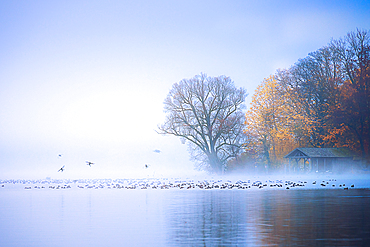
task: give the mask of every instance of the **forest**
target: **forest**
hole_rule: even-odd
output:
[[[300,59],[288,69],[280,69],[274,74],[264,79],[259,85],[252,96],[252,101],[245,115],[246,150],[242,155],[230,162],[228,166],[231,170],[242,164],[256,164],[279,170],[285,161],[283,157],[295,148],[300,147],[314,147],[321,148],[344,147],[352,151],[365,165],[369,165],[370,157],[370,47],[370,31],[358,29],[339,39],[333,39],[325,46],[313,52],[309,53],[307,57]]]

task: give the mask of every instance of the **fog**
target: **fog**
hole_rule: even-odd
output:
[[[37,1],[33,2],[4,2],[0,3],[0,110],[0,178],[56,178],[182,176],[199,175],[189,158],[186,145],[182,145],[178,138],[159,136],[155,130],[164,120],[163,101],[173,84],[202,72],[212,76],[226,75],[231,77],[237,87],[245,87],[250,95],[261,81],[280,68],[286,68],[309,53],[327,44],[331,38],[338,38],[357,28],[369,28],[368,3],[339,1],[334,4],[319,1],[299,2],[275,2],[236,1],[232,3],[207,1],[197,2],[142,1],[133,3],[125,1],[112,1],[105,3],[98,1],[72,1],[62,2]],[[87,166],[86,161],[95,162],[92,167]],[[57,171],[65,165],[63,173]],[[245,103],[251,102],[248,96]]]
[[[229,75],[237,87],[244,87],[250,95],[246,99],[247,108],[254,90],[261,81],[281,68],[287,68],[311,52],[323,47],[333,38],[339,38],[356,29],[370,29],[370,3],[363,1],[121,1],[51,1],[38,0],[34,1],[0,1],[0,246],[220,246],[236,245],[245,246],[266,246],[274,244],[284,246],[309,246],[326,245],[365,246],[370,240],[370,189],[369,174],[349,170],[343,174],[327,173],[294,174],[249,170],[239,170],[234,173],[218,176],[194,169],[187,148],[177,137],[159,135],[156,131],[158,125],[164,122],[163,102],[173,84],[201,73],[211,76]]]

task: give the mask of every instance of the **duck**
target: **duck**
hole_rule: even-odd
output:
[[[89,165],[91,168],[91,164],[92,165],[95,163],[88,161],[86,161],[87,165]]]
[[[63,167],[62,167],[57,171],[60,172],[60,171],[63,172],[64,170],[64,166],[65,168],[64,164]]]

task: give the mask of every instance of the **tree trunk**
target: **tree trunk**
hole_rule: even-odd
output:
[[[222,164],[217,156],[217,154],[215,153],[212,153],[208,154],[208,156],[209,162],[214,172],[220,175],[223,173],[223,168]]]
[[[262,138],[263,147],[264,151],[264,155],[266,159],[267,163],[267,173],[269,169],[271,164],[271,160],[270,158],[269,151],[270,147],[267,142],[266,138],[265,136],[263,140]]]

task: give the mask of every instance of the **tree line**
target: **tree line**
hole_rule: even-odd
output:
[[[351,150],[359,157],[369,162],[370,149],[370,31],[357,30],[349,33],[344,37],[336,40],[332,40],[329,44],[311,53],[306,57],[300,60],[288,69],[279,70],[273,75],[263,80],[254,93],[251,105],[246,114],[246,127],[245,132],[248,141],[244,159],[248,157],[263,163],[268,167],[279,167],[282,163],[285,155],[297,147],[316,147],[320,148],[339,147],[345,147]]]
[[[283,157],[297,147],[347,147],[368,163],[370,158],[370,31],[359,30],[348,33],[345,37],[332,41],[327,45],[311,53],[287,69],[280,69],[274,74],[263,80],[252,96],[252,101],[248,110],[243,112],[243,104],[247,94],[245,89],[235,87],[234,82],[227,76],[211,77],[203,74],[175,83],[164,102],[166,115],[166,121],[157,128],[160,134],[168,134],[180,137],[183,141],[187,141],[191,156],[199,168],[213,172],[220,173],[249,164],[263,166],[269,169],[278,169],[283,163]]]

